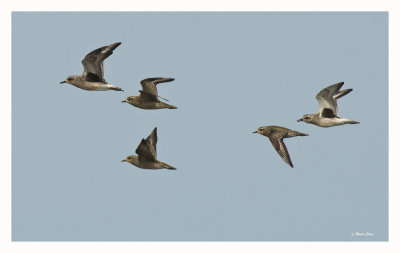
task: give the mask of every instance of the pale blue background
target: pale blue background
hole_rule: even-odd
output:
[[[12,14],[12,240],[17,241],[352,241],[384,241],[388,239],[388,13],[350,13],[189,13],[18,13]],[[123,88],[126,92],[88,92],[60,82],[70,75],[82,73],[81,59],[91,50],[119,41],[123,42],[105,62],[105,76],[108,82]],[[362,123],[325,129],[295,121],[306,113],[314,113],[319,109],[315,96],[322,88],[340,81],[345,81],[344,88],[354,88],[353,92],[339,100],[339,115]],[[138,94],[141,79],[157,76],[177,78],[173,83],[159,84],[159,93],[179,109],[151,111],[142,110],[120,102],[128,96]],[[156,125],[158,129],[158,158],[179,170],[146,171],[120,161],[134,152],[141,139],[149,134]],[[311,136],[285,139],[294,165],[293,169],[283,162],[266,137],[251,133],[262,125],[278,125],[304,132]],[[353,232],[367,232],[375,234],[369,237],[351,237]]]

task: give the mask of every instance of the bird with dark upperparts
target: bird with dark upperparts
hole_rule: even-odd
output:
[[[308,134],[302,133],[297,131],[291,130],[287,128],[279,126],[264,126],[260,127],[255,131],[252,133],[257,133],[265,136],[268,137],[273,146],[281,157],[289,166],[293,168],[293,165],[291,161],[290,156],[284,142],[283,141],[284,138],[288,138],[298,136],[308,136]]]
[[[128,162],[137,167],[144,169],[152,169],[150,170],[163,169],[175,170],[177,169],[163,162],[157,160],[156,147],[158,138],[157,137],[157,126],[146,139],[142,139],[135,152],[138,156],[131,155],[126,158],[121,162]]]
[[[125,102],[139,108],[144,109],[161,109],[165,108],[172,109],[177,109],[177,107],[168,104],[159,100],[158,98],[162,98],[158,94],[156,85],[160,83],[169,82],[173,81],[175,78],[167,78],[158,77],[154,78],[148,78],[141,81],[142,90],[139,90],[140,94],[139,96],[130,96],[125,100],[121,102]]]

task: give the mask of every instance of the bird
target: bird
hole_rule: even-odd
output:
[[[117,42],[94,50],[86,55],[81,62],[83,64],[84,70],[83,75],[76,75],[68,76],[65,81],[60,82],[59,84],[68,83],[82,89],[87,90],[94,90],[99,91],[110,90],[123,91],[122,89],[116,86],[109,84],[104,78],[104,72],[103,61],[113,53],[113,50],[117,48],[121,43]]]
[[[174,78],[168,78],[157,77],[153,78],[148,78],[141,81],[140,82],[141,85],[143,90],[139,90],[140,94],[139,96],[131,96],[122,101],[122,103],[128,103],[136,107],[143,109],[161,109],[165,108],[172,109],[177,109],[177,107],[166,103],[159,100],[158,94],[156,85],[160,83],[166,82],[170,82],[174,80]],[[167,101],[169,100],[164,99]]]
[[[283,141],[284,138],[288,138],[298,136],[308,136],[308,134],[302,133],[297,131],[291,130],[287,128],[279,126],[263,126],[261,127],[260,127],[255,131],[252,133],[257,133],[265,136],[268,137],[273,146],[281,157],[289,166],[293,168],[293,165],[289,154],[284,142]]]
[[[156,152],[157,138],[157,128],[156,126],[146,139],[142,139],[135,152],[139,156],[130,155],[120,162],[128,162],[137,167],[144,169],[150,169],[154,170],[159,169],[163,169],[176,170],[176,168],[158,160],[157,160],[156,156],[157,156]]]
[[[344,83],[345,82],[339,82],[321,90],[316,96],[320,107],[318,112],[314,114],[306,114],[300,119],[296,121],[300,122],[301,121],[319,126],[320,127],[329,127],[347,124],[359,124],[359,122],[349,119],[338,117],[337,99],[341,98],[352,91],[352,89],[340,90]]]

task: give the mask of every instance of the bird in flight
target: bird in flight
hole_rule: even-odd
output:
[[[155,78],[148,78],[141,81],[142,90],[139,90],[140,94],[139,96],[131,96],[122,101],[123,103],[125,102],[142,109],[161,109],[165,108],[172,109],[177,109],[177,107],[168,104],[159,100],[160,96],[158,94],[156,85],[160,83],[169,82],[173,81],[175,78],[167,78],[157,77]]]
[[[293,168],[293,165],[289,154],[284,142],[283,141],[284,138],[288,138],[298,136],[308,136],[308,134],[303,133],[288,129],[288,128],[277,126],[264,126],[260,127],[255,131],[252,133],[257,133],[265,136],[268,137],[273,146],[281,157],[289,166]]]
[[[139,156],[131,155],[126,158],[121,162],[128,162],[140,168],[145,169],[152,169],[154,170],[159,169],[164,169],[175,170],[177,169],[161,161],[157,160],[156,148],[157,142],[157,126],[150,134],[146,139],[142,139],[135,152]]]
[[[305,114],[301,119],[297,120],[298,122],[302,121],[304,122],[313,124],[322,127],[329,127],[347,124],[359,124],[359,122],[352,120],[344,118],[339,117],[338,114],[337,99],[341,98],[352,91],[352,89],[340,90],[344,83],[345,82],[341,82],[323,89],[317,94],[316,98],[320,106],[319,111],[314,114]]]
[[[121,43],[120,42],[99,48],[87,54],[82,61],[84,71],[82,75],[76,75],[70,76],[64,81],[59,83],[68,83],[85,90],[96,90],[98,91],[109,90],[124,91],[120,88],[112,85],[107,82],[104,78],[104,72],[103,61],[113,53],[113,50],[117,48]]]

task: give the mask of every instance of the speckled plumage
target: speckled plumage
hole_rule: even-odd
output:
[[[157,160],[156,146],[158,138],[157,137],[157,126],[146,139],[142,139],[135,152],[138,156],[131,155],[126,158],[121,162],[128,162],[140,168],[145,169],[164,169],[175,170],[177,169],[163,162]]]
[[[258,133],[267,137],[268,137],[273,146],[276,150],[278,153],[287,164],[293,168],[293,165],[291,161],[290,156],[284,142],[283,141],[284,138],[288,138],[298,136],[308,136],[308,134],[302,133],[297,131],[291,130],[287,128],[279,126],[263,126],[261,127],[260,127],[255,131],[252,133]]]
[[[172,109],[177,109],[177,107],[168,104],[159,100],[159,98],[156,85],[159,83],[170,82],[174,80],[173,78],[167,78],[157,77],[155,78],[148,78],[141,81],[142,90],[139,90],[140,94],[139,96],[131,96],[121,102],[125,102],[142,109],[161,109],[165,108]]]

